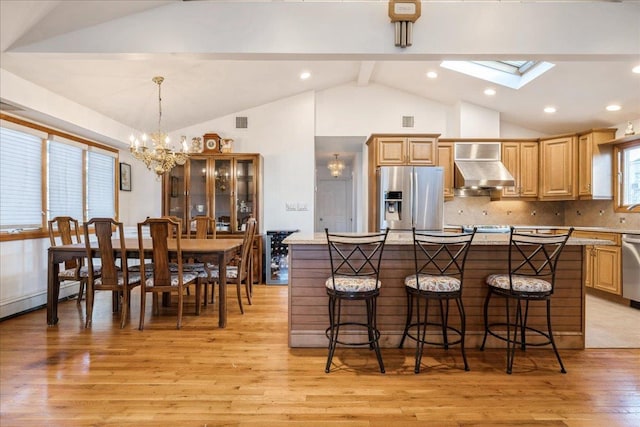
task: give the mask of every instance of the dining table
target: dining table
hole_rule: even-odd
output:
[[[180,239],[180,243],[183,259],[193,259],[199,262],[213,263],[219,265],[219,328],[225,328],[227,324],[226,279],[226,267],[242,245],[242,239]],[[48,250],[47,308],[47,324],[54,327],[58,322],[58,305],[60,289],[59,270],[59,263],[77,258],[83,258],[88,255],[85,243],[51,246]],[[140,252],[137,238],[125,238],[126,255],[121,258],[132,259],[138,259]],[[145,253],[152,250],[152,239],[143,239],[143,245]],[[176,239],[169,239],[168,244],[169,251],[176,251]],[[98,242],[91,242],[91,250],[98,250]],[[120,248],[119,240],[114,239],[113,244],[114,248]]]

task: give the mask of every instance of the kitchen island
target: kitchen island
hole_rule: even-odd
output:
[[[324,285],[326,278],[330,276],[330,266],[324,233],[295,233],[283,240],[289,247],[290,266],[289,285],[289,347],[325,347],[328,342],[324,332],[328,325],[328,299]],[[583,275],[583,249],[584,245],[603,244],[602,240],[570,238],[558,262],[555,293],[552,299],[552,326],[558,348],[583,349],[585,344],[585,295]],[[411,232],[390,232],[385,246],[381,268],[382,286],[378,300],[378,326],[381,331],[381,347],[397,347],[402,336],[406,318],[406,296],[403,279],[414,272]],[[479,347],[484,333],[483,306],[487,290],[484,280],[487,275],[498,272],[507,272],[509,234],[478,233],[474,238],[466,263],[463,296],[466,318],[466,344],[468,348]],[[546,328],[544,303],[532,303],[529,313],[529,326]],[[504,300],[493,297],[489,313],[490,319],[504,319]],[[362,304],[346,304],[343,308],[342,316],[360,318],[365,315]],[[504,343],[490,336],[487,341],[487,347],[504,347]],[[455,324],[458,316],[450,316],[450,323]]]

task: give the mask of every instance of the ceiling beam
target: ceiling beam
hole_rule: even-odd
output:
[[[366,86],[369,84],[375,65],[376,61],[361,61],[360,66],[357,82],[357,86]]]

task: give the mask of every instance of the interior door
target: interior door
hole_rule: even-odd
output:
[[[347,232],[352,231],[350,188],[352,180],[322,179],[317,181],[316,208],[316,232],[323,232],[325,227],[333,232]]]

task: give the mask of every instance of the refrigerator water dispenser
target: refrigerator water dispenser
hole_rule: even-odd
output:
[[[402,204],[402,191],[387,191],[384,198],[385,207],[384,211],[385,221],[397,221],[401,220]]]

